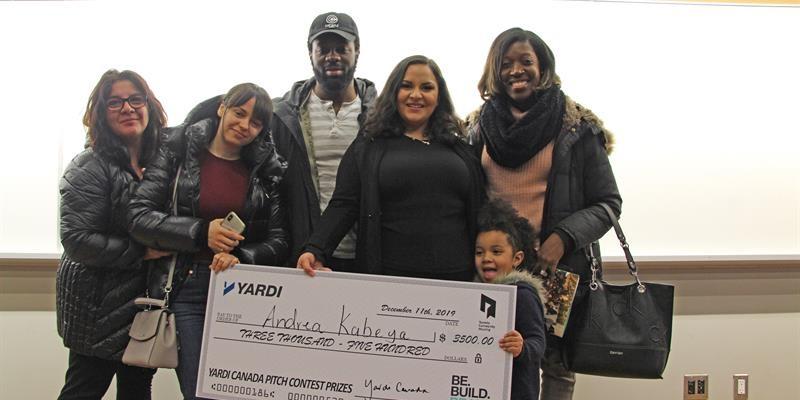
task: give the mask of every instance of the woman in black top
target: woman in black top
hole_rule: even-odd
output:
[[[57,272],[56,289],[56,309],[58,332],[69,349],[69,362],[65,384],[58,399],[101,399],[106,392],[114,375],[117,383],[117,398],[149,399],[153,370],[123,365],[120,360],[129,339],[128,331],[136,310],[132,300],[144,294],[146,273],[142,260],[161,258],[169,254],[135,242],[127,233],[125,219],[130,193],[142,177],[143,168],[149,165],[158,146],[158,131],[166,122],[166,115],[160,103],[142,77],[133,71],[119,71],[111,69],[104,73],[90,96],[83,119],[87,137],[87,148],[73,159],[65,171],[60,183],[60,234],[64,252]]]
[[[376,274],[468,281],[473,279],[474,270],[471,256],[476,233],[476,216],[484,197],[480,165],[472,151],[461,139],[462,134],[460,122],[454,114],[452,102],[441,72],[435,62],[423,56],[411,56],[400,62],[391,73],[383,90],[369,114],[362,131],[344,155],[340,165],[335,189],[330,203],[298,262],[298,267],[313,275],[315,269],[323,269],[325,262],[346,232],[358,221],[356,260],[359,271]]]

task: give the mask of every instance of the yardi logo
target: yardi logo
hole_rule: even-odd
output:
[[[249,295],[267,297],[280,297],[282,292],[283,287],[282,286],[241,282],[229,282],[225,281],[223,287],[223,296],[237,289],[236,294],[243,295]]]
[[[224,282],[223,292],[223,296],[227,294],[233,290],[235,286],[235,282],[231,282],[229,285],[227,281]]]

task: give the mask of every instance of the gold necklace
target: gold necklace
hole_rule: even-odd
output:
[[[404,134],[404,136],[414,141],[422,143],[426,145],[430,145],[430,139],[419,139],[415,137],[411,136],[407,134]]]

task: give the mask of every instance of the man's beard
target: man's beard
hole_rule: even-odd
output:
[[[350,85],[354,78],[355,66],[350,67],[342,65],[335,65],[342,68],[342,75],[338,76],[326,76],[324,68],[332,66],[329,64],[328,64],[313,68],[315,78],[318,83],[321,84],[325,91],[329,93],[337,93],[343,91]]]

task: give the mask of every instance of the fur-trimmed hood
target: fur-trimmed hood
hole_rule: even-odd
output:
[[[561,134],[571,129],[576,129],[583,123],[589,124],[596,127],[595,134],[603,133],[604,138],[604,142],[606,153],[611,154],[614,148],[615,140],[613,133],[605,127],[603,121],[589,109],[574,101],[569,96],[565,96],[565,111],[563,121]],[[473,128],[478,126],[478,121],[483,105],[469,114],[466,118],[467,131],[472,134]]]
[[[615,143],[615,139],[613,133],[605,127],[603,121],[589,109],[574,101],[566,95],[564,121],[562,131],[575,127],[576,128],[583,123],[588,123],[595,126],[604,136],[605,140],[604,142],[607,155],[611,154]]]
[[[519,282],[523,282],[531,286],[535,291],[537,293],[542,305],[546,302],[546,294],[542,280],[539,277],[535,276],[529,272],[516,269],[506,274],[500,275],[492,283],[501,284],[514,285]]]

